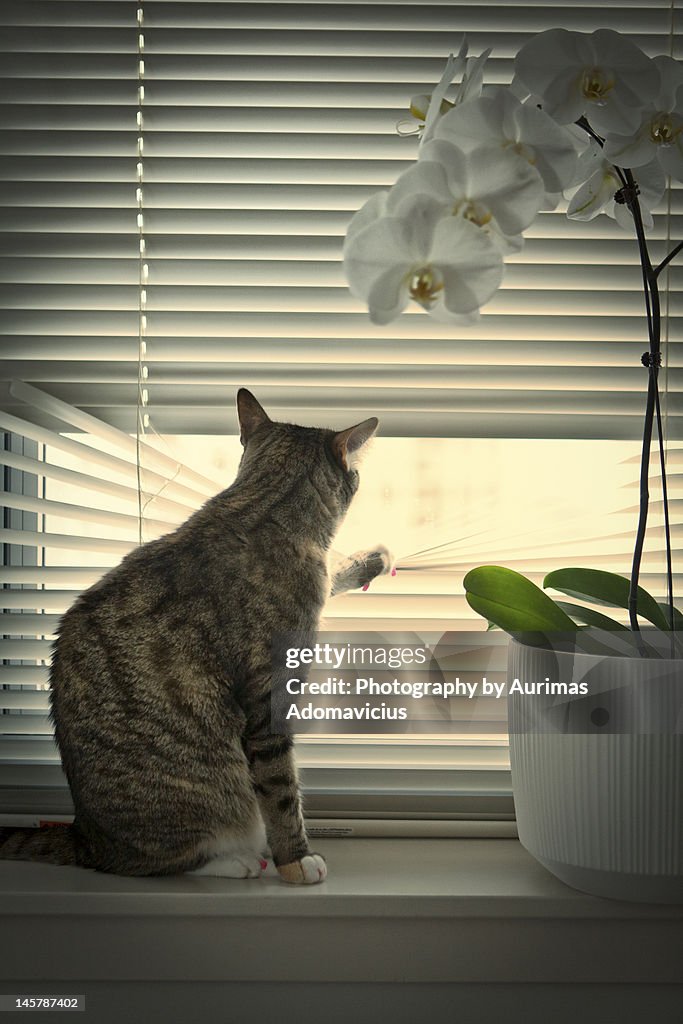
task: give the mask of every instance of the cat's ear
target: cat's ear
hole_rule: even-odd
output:
[[[237,395],[237,408],[240,427],[240,441],[244,446],[261,424],[272,422],[255,397],[246,388],[240,388]]]
[[[344,471],[348,471],[350,467],[350,457],[362,447],[374,434],[378,426],[378,420],[375,416],[336,434],[332,439],[331,445],[334,457]]]

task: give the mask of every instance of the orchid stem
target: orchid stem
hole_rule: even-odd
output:
[[[658,276],[683,248],[683,241],[676,245],[674,249],[662,261],[654,270],[655,277],[659,277]]]
[[[683,248],[683,242],[679,243],[654,269],[651,262],[638,196],[638,189],[631,170],[615,166],[615,170],[623,187],[621,202],[625,201],[633,218],[639,250],[650,351],[644,354],[642,361],[648,369],[648,386],[641,455],[639,515],[629,588],[628,609],[631,629],[638,633],[638,584],[647,524],[649,504],[649,468],[653,428],[656,414],[664,518],[667,576],[667,608],[670,628],[673,634],[675,626],[672,560],[664,443],[658,381],[658,375],[661,362],[661,310],[658,283],[658,276]],[[605,140],[595,132],[586,118],[582,116],[576,123],[603,148]]]
[[[648,389],[644,423],[641,459],[639,517],[632,566],[628,603],[629,617],[632,630],[637,631],[638,586],[649,508],[649,467],[653,427],[656,413],[665,526],[667,573],[667,599],[670,627],[674,630],[673,583],[664,444],[658,386],[658,377],[661,360],[661,311],[657,272],[653,267],[650,259],[636,186],[631,170],[623,169],[630,195],[627,202],[634,221],[640,256],[650,349],[642,359],[648,370]]]

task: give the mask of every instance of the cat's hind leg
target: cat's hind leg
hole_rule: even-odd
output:
[[[186,873],[191,875],[234,878],[255,878],[260,877],[267,862],[256,856],[245,852],[214,857],[201,867]]]
[[[268,865],[267,859],[270,855],[267,842],[264,822],[259,811],[255,807],[255,812],[247,829],[239,834],[228,830],[217,836],[206,846],[205,851],[210,858],[206,864],[186,873],[196,875],[235,878],[249,878],[260,877]]]

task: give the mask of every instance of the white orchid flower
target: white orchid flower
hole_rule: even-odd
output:
[[[482,96],[456,107],[440,118],[433,137],[451,142],[467,154],[483,146],[498,146],[523,158],[540,174],[547,192],[556,193],[568,186],[574,176],[577,159],[576,145],[567,130],[559,126],[544,112],[532,104],[523,104],[508,90],[501,89],[491,96]]]
[[[633,230],[633,220],[626,204],[615,202],[615,194],[622,188],[622,183],[613,164],[605,158],[604,152],[597,143],[592,142],[585,152],[580,156],[577,174],[586,178],[571,199],[566,215],[572,219],[587,221],[592,219],[602,212],[613,218],[626,230]],[[639,190],[639,200],[644,226],[649,229],[654,225],[650,210],[660,201],[665,189],[665,177],[656,160],[638,170],[637,179]]]
[[[484,230],[504,252],[518,251],[522,245],[521,232],[533,222],[544,200],[544,187],[539,173],[527,162],[508,150],[488,147],[465,153],[452,143],[443,139],[434,139],[423,148],[423,156],[417,163],[402,174],[390,192],[387,201],[387,209],[396,209],[405,196],[417,191],[430,195],[442,207],[443,211],[468,220]]]
[[[396,126],[400,134],[421,134],[421,144],[430,139],[441,116],[453,108],[481,94],[483,86],[483,73],[484,65],[491,52],[490,48],[477,57],[467,57],[468,45],[465,35],[457,57],[450,53],[441,77],[431,96],[422,94],[412,97],[410,105],[410,112],[413,118],[422,123],[415,127],[411,122],[402,121]],[[446,93],[457,75],[462,75],[461,81],[457,86],[452,100],[446,99]]]
[[[440,80],[429,100],[428,106],[424,113],[424,126],[422,134],[422,142],[431,136],[437,120],[441,115],[446,93],[452,82],[455,75],[465,71],[467,51],[468,47],[466,37],[464,37],[457,58],[450,54]],[[416,103],[411,100],[411,113],[414,109],[419,113]]]
[[[593,128],[602,133],[613,132],[627,135],[638,128],[641,109],[653,100],[659,86],[659,76],[656,65],[630,40],[610,29],[599,29],[590,35],[561,29],[551,29],[537,35],[524,45],[515,58],[515,74],[531,93],[541,97],[544,110],[560,124],[574,122],[585,115]]]
[[[657,159],[665,172],[677,180],[683,180],[683,68],[679,62],[667,56],[662,55],[652,59],[660,74],[660,89],[654,100],[641,113],[640,125],[634,135],[626,136],[608,133],[604,151],[607,158],[622,167],[636,168]]]
[[[441,207],[429,196],[414,194],[401,203],[401,215],[364,216],[364,223],[347,234],[344,250],[344,266],[349,286],[353,294],[367,303],[372,323],[385,324],[396,318],[412,299],[437,319],[471,323],[475,321],[480,306],[490,299],[501,283],[503,272],[502,257],[487,235],[465,218],[441,215]]]

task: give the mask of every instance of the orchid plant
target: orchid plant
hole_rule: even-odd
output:
[[[669,627],[681,627],[673,605],[670,535],[658,386],[661,329],[658,278],[683,245],[677,245],[657,266],[651,263],[645,231],[654,224],[651,212],[665,192],[667,175],[683,181],[683,65],[668,56],[648,57],[636,44],[610,28],[587,34],[555,28],[529,39],[516,56],[514,78],[510,86],[488,89],[483,85],[484,65],[490,51],[469,58],[466,39],[456,57],[451,55],[432,96],[414,96],[410,106],[413,129],[420,137],[418,157],[389,190],[374,194],[352,218],[344,244],[344,267],[351,292],[367,304],[372,322],[387,325],[413,301],[434,319],[471,325],[502,283],[505,256],[523,248],[524,233],[541,210],[555,210],[564,192],[570,219],[589,220],[604,212],[636,236],[641,264],[650,349],[641,359],[649,372],[642,454],[640,512],[627,604],[632,629],[638,631],[639,597],[638,579],[648,511],[648,471],[654,420],[658,426],[666,535]]]

